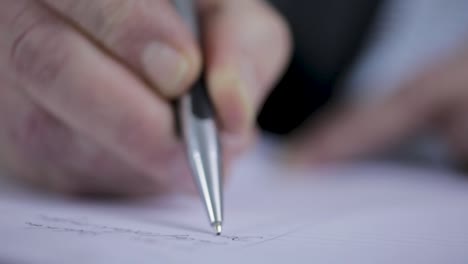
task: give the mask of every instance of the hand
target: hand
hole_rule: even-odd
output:
[[[282,19],[263,1],[197,0],[202,18],[205,48],[203,62],[200,48],[168,0],[3,0],[0,4],[0,161],[10,174],[51,189],[71,193],[142,194],[170,190],[175,186],[192,184],[182,145],[174,132],[175,125],[170,101],[184,93],[199,74],[202,63],[206,68],[210,94],[214,102],[222,129],[226,163],[245,145],[253,131],[255,113],[287,61],[290,46],[287,28]]]
[[[325,114],[298,133],[297,137],[291,145],[288,159],[295,163],[304,164],[319,164],[353,160],[381,153],[425,131],[432,131],[440,136],[451,150],[453,156],[458,159],[454,162],[468,163],[468,44],[451,56],[435,65],[431,65],[400,86],[397,93],[389,97],[376,102],[370,102],[363,105],[343,106],[340,110],[336,109]]]

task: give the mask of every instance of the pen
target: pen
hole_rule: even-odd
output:
[[[223,215],[222,175],[221,155],[218,132],[216,124],[214,111],[207,90],[203,72],[189,92],[180,99],[178,106],[179,115],[182,134],[186,147],[187,154],[192,173],[207,211],[210,223],[215,230],[217,235],[220,235],[222,231]],[[194,4],[192,0],[172,0],[176,8],[201,44],[198,16]]]

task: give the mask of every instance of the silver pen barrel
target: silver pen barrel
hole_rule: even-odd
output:
[[[207,210],[210,223],[215,229],[217,234],[220,234],[223,220],[223,210],[222,206],[223,202],[222,191],[222,167],[220,158],[221,154],[218,139],[218,133],[216,125],[213,119],[201,119],[193,114],[191,110],[192,106],[192,97],[189,95],[183,97],[180,103],[181,119],[182,131],[187,150],[188,158],[192,171],[203,201]]]
[[[209,220],[218,235],[222,232],[223,213],[222,174],[221,154],[218,131],[215,120],[215,115],[206,89],[206,85],[203,75],[194,85],[188,94],[184,95],[179,102],[179,110],[182,133],[186,146],[188,158],[192,172],[208,214]],[[198,40],[200,39],[198,17],[192,0],[173,0],[174,5],[187,24],[195,35]]]

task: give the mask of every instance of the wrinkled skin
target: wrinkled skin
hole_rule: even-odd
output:
[[[168,0],[3,0],[0,4],[0,163],[8,170],[8,174],[39,186],[67,193],[96,193],[125,195],[156,193],[182,188],[190,188],[192,183],[180,140],[176,137],[173,112],[170,102],[188,90],[190,85],[198,76],[203,63],[206,70],[209,92],[219,117],[226,168],[234,157],[246,147],[254,131],[254,116],[288,60],[290,49],[290,38],[286,24],[278,14],[263,1],[197,0],[202,22],[204,47],[203,52],[188,28]]]

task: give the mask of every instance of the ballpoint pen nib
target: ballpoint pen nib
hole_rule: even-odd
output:
[[[217,236],[221,235],[222,229],[222,224],[220,223],[215,223],[214,226],[216,233]]]

